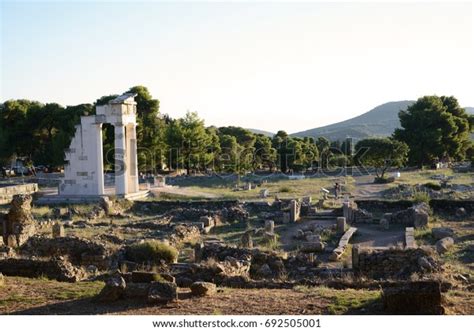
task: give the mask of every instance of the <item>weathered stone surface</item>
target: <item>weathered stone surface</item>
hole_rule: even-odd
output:
[[[177,246],[184,242],[190,241],[196,239],[200,237],[200,231],[198,227],[193,225],[179,224],[174,228],[173,232],[168,238],[169,244],[172,246]]]
[[[448,237],[452,237],[454,235],[454,231],[450,228],[444,227],[440,227],[436,228],[433,228],[432,230],[432,234],[435,239],[438,240]]]
[[[193,295],[198,296],[210,296],[214,295],[217,291],[217,288],[215,284],[208,282],[194,282],[191,286],[190,288]]]
[[[388,219],[384,218],[383,218],[380,220],[380,224],[381,228],[385,230],[389,230],[390,224]]]
[[[242,236],[240,242],[242,248],[253,248],[253,242],[252,235],[250,231],[246,231]]]
[[[370,278],[379,279],[389,278],[402,279],[407,279],[414,273],[424,274],[440,270],[439,264],[429,251],[420,248],[414,249],[405,249],[369,248],[364,248],[354,244],[352,254],[352,263],[354,271],[359,275],[365,276]]]
[[[0,269],[4,275],[11,276],[17,276],[33,278],[44,276],[50,279],[67,282],[75,282],[83,279],[85,275],[80,269],[76,268],[62,257],[58,257],[48,260],[24,259],[11,258],[0,260]]]
[[[36,231],[35,222],[31,213],[31,205],[32,199],[31,195],[24,194],[14,195],[10,209],[6,217],[3,228],[3,235],[4,243],[10,247],[21,247],[30,237],[34,235]]]
[[[149,290],[150,286],[150,283],[137,283],[127,282],[126,287],[124,291],[123,297],[125,298],[140,299],[146,300],[148,297]]]
[[[424,227],[428,225],[429,219],[429,214],[430,208],[428,204],[424,203],[419,204],[411,207],[405,210],[400,211],[392,214],[391,221],[396,224],[401,224],[407,226],[413,226],[416,228]]]
[[[267,277],[272,275],[272,271],[269,265],[267,264],[263,264],[258,271],[259,275],[263,277]]]
[[[336,225],[336,229],[337,233],[342,234],[345,232],[346,228],[346,218],[344,217],[338,217],[337,220]]]
[[[318,242],[314,241],[316,242],[305,242],[301,244],[300,251],[306,253],[312,253],[323,252],[325,247],[325,244],[322,242]]]
[[[70,262],[76,265],[88,266],[92,264],[96,266],[100,269],[106,269],[109,265],[109,257],[111,253],[103,243],[95,242],[87,239],[70,236],[70,237],[47,238],[45,237],[35,236],[30,238],[26,244],[21,248],[21,252],[25,254],[43,257],[58,256],[67,256]]]
[[[274,221],[270,220],[266,220],[265,223],[265,232],[272,234],[274,233]]]
[[[415,239],[415,236],[414,227],[407,227],[405,230],[405,247],[410,249],[412,248],[416,248],[417,246]]]
[[[154,282],[150,284],[147,299],[148,303],[153,304],[161,304],[166,303],[177,300],[177,286],[175,283],[167,282]]]
[[[109,277],[104,287],[99,294],[96,301],[103,302],[110,302],[115,301],[124,297],[126,287],[126,283],[122,276],[116,274]]]
[[[383,300],[385,311],[391,314],[415,314],[419,315],[428,314],[443,314],[444,310],[442,304],[441,287],[439,282],[433,281],[419,281],[415,282],[407,282],[396,284],[383,288]]]
[[[436,250],[439,254],[443,254],[450,250],[450,249],[454,244],[454,239],[451,237],[446,237],[444,238],[439,240],[436,244]]]
[[[59,223],[55,223],[52,228],[52,234],[53,238],[57,238],[64,237],[65,233],[64,227],[63,225]]]

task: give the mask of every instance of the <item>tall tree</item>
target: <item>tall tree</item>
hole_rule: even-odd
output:
[[[370,138],[359,141],[356,145],[356,150],[359,154],[355,154],[356,164],[375,168],[377,178],[384,178],[386,172],[389,167],[397,167],[401,166],[406,162],[408,153],[408,147],[405,143],[389,138]]]
[[[404,142],[410,147],[409,160],[410,164],[417,165],[421,167],[437,160],[444,159],[460,160],[466,158],[466,152],[471,144],[469,134],[473,130],[472,119],[458,103],[454,97],[423,96],[419,99],[405,111],[399,113],[401,128],[394,131],[394,138]]]

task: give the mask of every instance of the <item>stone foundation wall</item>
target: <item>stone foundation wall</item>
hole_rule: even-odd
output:
[[[12,200],[14,195],[21,194],[30,194],[34,193],[38,191],[38,185],[35,183],[31,183],[29,184],[25,184],[5,186],[0,186],[0,204],[9,204]]]
[[[429,252],[419,248],[398,249],[394,248],[362,248],[355,244],[352,249],[352,258],[353,268],[356,273],[360,275],[375,279],[392,278],[402,279],[407,278],[414,273],[428,273],[438,270],[438,265]]]
[[[381,213],[392,213],[412,207],[415,203],[410,200],[357,200],[355,201],[358,207],[372,212]],[[437,199],[431,199],[429,203],[430,207],[436,213],[445,213],[455,215],[456,210],[459,208],[464,208],[468,214],[474,214],[474,200],[459,200]]]
[[[63,256],[67,256],[70,262],[76,265],[86,266],[93,265],[100,269],[107,269],[109,266],[109,262],[111,254],[102,243],[93,242],[89,240],[75,237],[69,237],[49,238],[36,236],[29,239],[27,243],[21,248],[21,253],[40,257]]]
[[[83,272],[79,269],[76,268],[70,263],[61,258],[55,258],[48,260],[18,259],[14,258],[10,258],[6,259],[0,259],[0,272],[8,276],[16,276],[33,278],[45,276],[50,279],[54,279],[60,281],[75,282],[81,280],[84,276]]]
[[[221,200],[215,201],[211,200],[191,201],[181,201],[135,201],[132,209],[139,211],[148,211],[152,213],[165,213],[172,209],[176,209],[180,208],[185,209],[204,209],[213,211],[220,210],[224,208],[228,208],[236,206],[241,203],[237,200]]]

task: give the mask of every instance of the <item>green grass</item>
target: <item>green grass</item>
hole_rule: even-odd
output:
[[[359,311],[365,307],[378,303],[381,298],[381,291],[357,290],[353,289],[337,290],[329,288],[323,286],[319,287],[297,286],[295,290],[303,293],[312,294],[330,301],[330,303],[327,307],[327,311],[329,314],[340,315]]]
[[[201,192],[213,194],[223,199],[246,199],[244,200],[260,199],[259,192],[264,189],[269,189],[269,198],[266,200],[273,200],[274,196],[276,195],[281,198],[286,198],[307,196],[311,196],[315,200],[319,199],[321,194],[320,191],[321,187],[330,188],[334,185],[335,179],[331,177],[325,177],[323,178],[309,178],[297,180],[282,179],[268,182],[250,191],[234,191],[233,189],[235,182],[231,184],[213,186],[204,184],[190,186],[189,188],[194,190],[197,192]],[[346,184],[345,186],[347,191],[353,191],[355,180],[351,177],[344,177]],[[343,177],[337,178],[340,182],[343,178]]]
[[[61,282],[47,279],[43,277],[33,278],[11,277],[6,277],[6,286],[0,288],[0,308],[15,307],[21,306],[27,307],[45,304],[51,301],[55,301],[78,300],[92,298],[98,294],[105,284],[100,281],[88,282],[90,281],[73,283]]]

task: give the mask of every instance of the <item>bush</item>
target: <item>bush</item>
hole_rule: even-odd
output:
[[[126,258],[134,262],[139,263],[145,263],[149,262],[155,264],[159,264],[162,259],[167,263],[173,263],[177,260],[178,254],[177,249],[164,243],[156,241],[147,241],[142,243],[129,246],[126,250]]]
[[[388,178],[382,177],[375,177],[374,179],[374,183],[377,184],[382,184],[391,183],[395,181],[395,177],[386,177]]]
[[[429,189],[437,191],[441,190],[441,185],[437,183],[431,182],[427,182],[429,183],[425,183],[423,186]]]
[[[424,191],[415,191],[413,194],[413,200],[415,203],[419,203],[423,202],[427,204],[429,204],[430,200],[430,197],[428,193]]]
[[[291,193],[292,191],[293,190],[289,187],[286,186],[282,187],[281,187],[279,191],[281,193]]]

